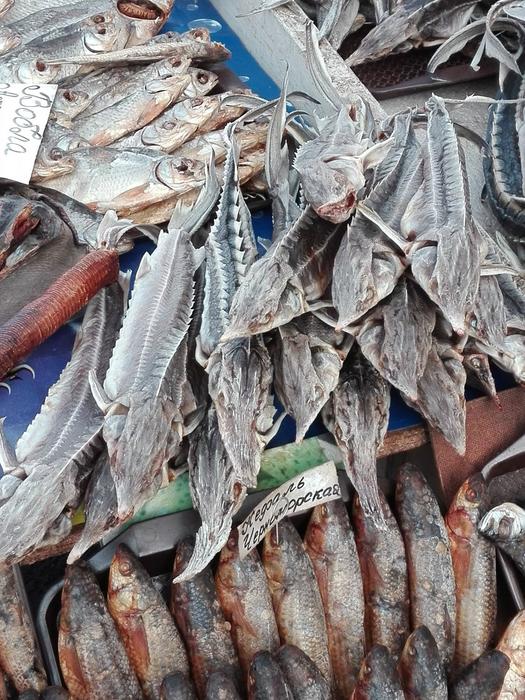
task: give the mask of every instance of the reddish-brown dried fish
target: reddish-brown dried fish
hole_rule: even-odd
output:
[[[334,679],[335,698],[347,700],[354,687],[364,654],[364,601],[360,567],[350,521],[343,501],[337,500],[315,507],[309,522],[304,541],[306,550],[312,562],[323,603],[328,635],[328,644]]]
[[[397,660],[401,653],[410,628],[409,617],[409,598],[408,579],[404,543],[397,523],[381,490],[379,494],[384,522],[384,526],[378,526],[374,520],[365,513],[358,496],[354,500],[353,522],[356,534],[356,542],[361,568],[365,601],[365,637],[367,649],[370,650],[374,644],[385,645]]]
[[[450,507],[445,519],[449,535],[456,586],[456,604],[457,608],[456,645],[454,659],[455,671],[459,672],[487,650],[492,640],[495,628],[496,604],[496,569],[495,546],[478,531],[479,522],[487,509],[488,497],[486,482],[479,472],[468,478],[459,489]]]
[[[103,287],[116,282],[119,273],[118,252],[114,249],[99,249],[89,253],[51,285],[40,298],[28,304],[11,319],[0,327],[0,379],[4,376],[32,350],[49,337],[86,305],[89,300]]]
[[[373,645],[362,664],[357,684],[350,700],[396,700],[404,700],[404,695],[394,659],[386,647],[381,645]]]

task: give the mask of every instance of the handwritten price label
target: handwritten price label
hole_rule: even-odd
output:
[[[34,165],[57,90],[57,85],[36,85],[0,83],[0,177],[16,181],[25,184],[29,183]]]
[[[341,494],[335,463],[331,461],[300,474],[276,489],[258,504],[238,529],[239,533],[239,551],[241,560],[247,555],[282,518],[293,515],[312,508],[316,505],[340,498]]]

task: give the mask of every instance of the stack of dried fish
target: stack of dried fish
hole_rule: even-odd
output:
[[[422,700],[498,698],[502,686],[513,690],[518,700],[525,681],[519,650],[523,642],[523,615],[516,617],[501,640],[498,650],[493,650],[496,594],[494,546],[476,532],[487,505],[487,487],[480,477],[470,478],[460,489],[444,520],[436,499],[419,469],[407,464],[398,472],[395,498],[397,522],[384,496],[380,496],[386,527],[383,531],[364,513],[356,496],[351,518],[342,500],[320,505],[312,510],[303,541],[293,524],[286,519],[266,535],[260,556],[256,548],[241,560],[235,529],[222,550],[214,574],[209,566],[192,578],[180,576],[192,560],[194,544],[186,539],[177,545],[170,609],[142,565],[124,545],[118,546],[109,571],[107,606],[93,572],[81,562],[67,570],[60,620],[59,655],[63,676],[72,697],[157,698],[195,698],[235,700],[246,695],[251,699],[302,698],[345,700],[412,697]],[[103,645],[96,641],[97,630],[105,637]]]
[[[11,82],[59,83],[59,88],[33,172],[33,181],[68,195],[101,213],[113,208],[120,216],[130,216],[137,222],[153,224],[168,220],[175,203],[180,197],[194,202],[204,182],[205,163],[214,152],[218,163],[225,155],[220,131],[225,124],[241,115],[255,101],[243,87],[220,93],[217,74],[203,67],[226,60],[230,54],[224,46],[212,41],[207,29],[195,29],[179,35],[172,32],[158,34],[172,9],[173,0],[140,3],[106,0],[87,7],[83,1],[63,6],[50,0],[40,7],[19,9],[17,3],[5,13],[0,31],[0,52],[3,56],[0,68],[0,80]],[[257,126],[239,135],[243,183],[259,173],[263,166],[264,130]]]

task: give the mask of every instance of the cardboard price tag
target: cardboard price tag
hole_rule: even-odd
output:
[[[57,89],[57,85],[32,85],[13,83],[0,83],[0,177],[16,181],[28,185]]]
[[[247,555],[282,518],[310,509],[316,505],[340,498],[340,488],[336,468],[333,460],[302,473],[277,488],[255,507],[250,514],[238,528],[239,536],[239,551],[241,560]]]

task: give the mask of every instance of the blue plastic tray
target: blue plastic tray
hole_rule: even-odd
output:
[[[72,322],[62,328],[32,353],[27,360],[37,374],[34,381],[26,371],[10,383],[11,395],[0,388],[0,416],[6,416],[5,428],[9,441],[14,444],[38,412],[50,386],[57,380],[64,366],[70,358],[77,324]],[[213,33],[213,38],[225,44],[233,53],[228,65],[254,92],[267,99],[275,98],[279,91],[277,86],[263,71],[242,43],[207,0],[195,2],[177,0],[169,22],[165,26],[165,30],[184,31],[197,20],[213,20],[222,26]],[[404,404],[398,395],[394,392],[390,416],[390,430],[406,427],[422,422],[419,415]],[[121,258],[121,269],[135,271],[144,252],[152,250],[152,244],[144,241],[137,244],[133,251]],[[267,238],[271,236],[271,218],[268,213],[260,212],[253,215],[256,234],[260,237]],[[296,439],[293,421],[287,417],[272,445],[286,444]],[[318,420],[309,433],[313,435],[324,431]]]

